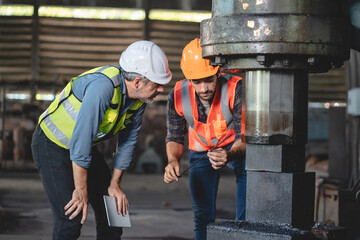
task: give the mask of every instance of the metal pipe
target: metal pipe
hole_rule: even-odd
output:
[[[1,133],[0,140],[1,138],[0,155],[0,163],[2,162],[4,155],[3,150],[4,152],[3,146],[5,138],[5,120],[6,102],[6,90],[5,86],[2,87],[1,102],[2,102],[1,107],[1,114],[2,118],[1,127]],[[1,164],[0,167],[1,169]]]

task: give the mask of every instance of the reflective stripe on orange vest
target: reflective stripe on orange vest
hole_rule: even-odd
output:
[[[206,151],[210,149],[223,139],[230,135],[232,135],[218,147],[223,147],[235,141],[235,133],[233,129],[233,110],[235,90],[237,82],[241,80],[241,77],[226,75],[222,75],[222,77],[218,79],[214,98],[209,111],[206,124],[198,121],[198,109],[195,97],[195,91],[191,83],[187,79],[177,82],[175,86],[174,97],[175,110],[180,116],[184,116],[188,124],[189,145],[189,149],[195,151]]]

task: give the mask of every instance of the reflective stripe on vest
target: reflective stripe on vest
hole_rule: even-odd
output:
[[[222,75],[218,82],[214,98],[210,109],[208,115],[206,124],[198,121],[198,110],[195,95],[195,91],[190,82],[186,79],[176,83],[174,94],[174,102],[177,113],[185,118],[188,124],[189,146],[189,150],[200,151],[206,151],[210,149],[220,141],[230,135],[232,135],[218,147],[222,147],[234,141],[235,137],[235,133],[233,129],[233,107],[235,90],[237,82],[242,79],[239,77],[233,77],[229,75]]]
[[[40,126],[48,138],[60,146],[67,149],[70,147],[70,142],[80,108],[82,103],[72,94],[72,83],[77,77],[71,80],[63,90],[50,105],[46,111],[39,117],[39,122]],[[133,115],[133,113],[141,107],[143,103],[139,100],[137,101],[119,118],[121,103],[120,82],[121,80],[118,68],[111,66],[105,66],[92,69],[78,76],[79,77],[87,74],[98,73],[104,74],[106,76],[110,79],[114,87],[114,93],[110,103],[110,106],[105,113],[103,120],[98,129],[98,132],[94,141],[95,144],[106,138],[106,137],[115,135],[117,131],[124,129],[126,126],[125,121]]]

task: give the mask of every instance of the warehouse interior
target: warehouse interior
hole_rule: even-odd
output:
[[[155,42],[165,51],[173,77],[163,93],[158,96],[153,103],[147,106],[133,161],[128,173],[139,177],[153,175],[161,176],[167,162],[165,145],[166,127],[166,111],[167,95],[177,81],[184,78],[180,68],[181,53],[185,45],[194,38],[204,36],[204,20],[216,16],[214,9],[222,4],[234,7],[239,3],[251,3],[256,1],[233,1],[187,0],[133,0],[69,0],[63,1],[31,0],[0,0],[0,99],[1,104],[0,161],[0,174],[9,175],[19,173],[37,173],[32,159],[30,141],[39,116],[63,88],[70,79],[92,68],[107,65],[117,65],[119,57],[128,45],[135,41],[145,39]],[[348,32],[343,36],[331,36],[330,46],[338,44],[337,39],[343,37],[346,44],[342,56],[325,70],[310,71],[303,101],[307,102],[307,120],[303,121],[305,132],[305,172],[316,172],[313,219],[317,223],[323,223],[334,228],[314,229],[313,233],[320,239],[342,239],[346,235],[348,239],[360,239],[358,227],[360,223],[360,55],[360,1],[342,1],[341,17],[347,25],[342,27]],[[110,166],[115,145],[115,140],[108,140],[99,146]],[[0,223],[6,221],[6,207],[2,203],[2,192],[0,187]],[[299,5],[311,5],[305,0],[298,0]],[[210,43],[213,37],[210,33],[206,42],[202,39],[204,44]],[[184,167],[188,165],[185,152],[182,162]],[[257,0],[266,3],[270,6],[275,1]],[[0,228],[0,237],[8,230]],[[315,5],[322,4],[326,1],[317,0]],[[243,72],[238,74],[246,78]]]

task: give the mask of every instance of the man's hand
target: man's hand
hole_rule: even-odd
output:
[[[165,168],[164,179],[164,180],[166,183],[170,183],[174,181],[178,181],[178,177],[180,176],[180,165],[179,161],[173,161],[169,163],[168,164]]]
[[[117,208],[118,214],[123,214],[121,215],[125,216],[128,210],[129,206],[129,204],[126,196],[120,187],[119,184],[111,184],[108,189],[109,196],[112,196],[116,198]]]
[[[112,177],[109,188],[108,189],[109,196],[112,196],[116,198],[116,201],[118,214],[123,214],[121,215],[125,216],[128,210],[129,206],[129,204],[126,196],[122,190],[120,186],[122,176],[124,172],[125,171],[121,170],[114,168],[113,174]]]
[[[169,183],[173,182],[174,181],[178,181],[180,176],[180,160],[182,156],[183,152],[183,145],[176,142],[171,142],[171,141],[166,144],[166,149],[168,160],[168,164],[165,168],[164,178],[164,182]]]
[[[66,209],[65,215],[70,215],[68,214],[72,213],[69,218],[70,220],[74,218],[82,211],[82,216],[81,223],[82,225],[85,221],[87,217],[88,202],[87,189],[81,188],[83,189],[76,189],[73,191],[72,198],[69,202],[64,208],[65,211]]]
[[[212,166],[215,170],[220,169],[225,166],[228,161],[227,155],[228,157],[228,151],[222,148],[218,148],[208,152],[207,155],[209,158],[210,162]]]
[[[81,223],[82,225],[84,223],[87,217],[88,202],[87,183],[87,169],[77,165],[75,162],[72,162],[73,171],[74,179],[75,190],[73,191],[72,198],[69,202],[64,208],[65,211],[66,209],[65,215],[70,215],[68,214],[72,213],[69,218],[70,220],[74,218],[81,212],[82,212],[82,216]]]

